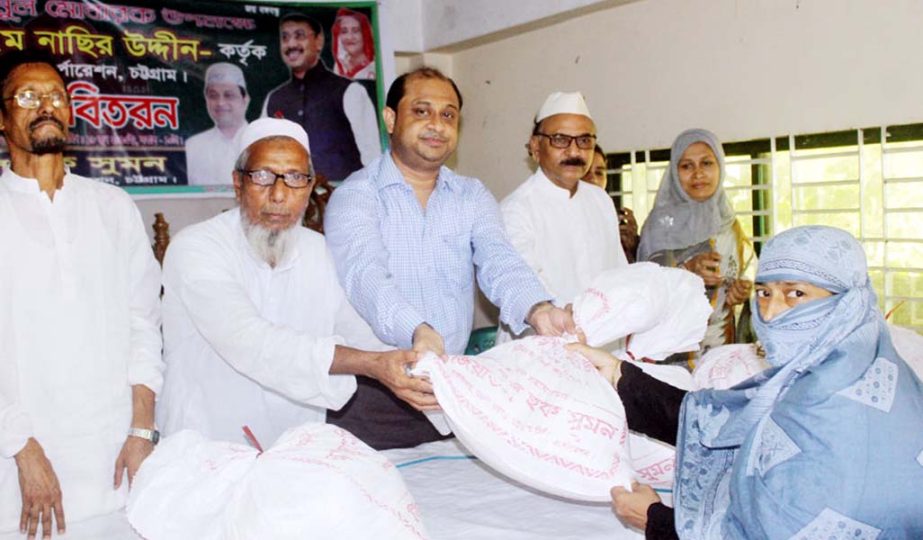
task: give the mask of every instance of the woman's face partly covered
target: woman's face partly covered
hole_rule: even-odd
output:
[[[757,283],[755,287],[757,302],[760,314],[763,320],[768,322],[786,311],[800,304],[831,296],[832,292],[806,282],[798,281],[791,282],[785,281],[774,281],[763,283]]]
[[[677,169],[681,186],[691,199],[698,202],[704,202],[713,196],[717,190],[720,177],[720,169],[718,161],[710,146],[702,142],[696,142],[686,148],[677,164]]]

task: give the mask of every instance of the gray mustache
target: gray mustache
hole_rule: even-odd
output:
[[[53,117],[49,116],[44,116],[38,118],[31,123],[30,124],[30,130],[35,129],[40,124],[44,122],[52,122],[62,130],[65,129],[64,125],[57,119]]]

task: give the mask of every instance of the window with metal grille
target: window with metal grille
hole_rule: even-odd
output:
[[[923,123],[852,130],[830,133],[787,136],[724,144],[726,159],[725,190],[746,232],[753,238],[758,252],[763,242],[775,233],[797,225],[826,224],[846,229],[863,242],[868,258],[870,276],[882,309],[893,323],[923,331]],[[652,207],[660,181],[669,162],[669,148],[608,154],[609,193],[617,205],[633,208],[640,227]]]

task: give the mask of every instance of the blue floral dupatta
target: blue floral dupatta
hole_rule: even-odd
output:
[[[804,281],[831,291],[835,295],[796,306],[767,322],[763,320],[753,299],[754,326],[772,367],[731,389],[694,391],[685,397],[680,419],[675,490],[677,532],[682,539],[793,538],[840,540],[923,538],[923,384],[895,351],[868,278],[865,256],[860,244],[847,232],[830,227],[814,226],[794,228],[775,237],[763,248],[756,282]]]

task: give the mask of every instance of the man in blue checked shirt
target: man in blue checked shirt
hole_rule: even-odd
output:
[[[351,175],[334,193],[326,209],[325,230],[341,282],[351,302],[383,342],[400,348],[440,354],[462,354],[467,343],[473,320],[475,273],[482,291],[500,310],[500,319],[518,333],[531,325],[541,335],[558,335],[575,330],[571,313],[553,306],[540,281],[507,240],[496,200],[479,180],[458,175],[443,165],[456,148],[462,98],[454,82],[433,68],[421,68],[397,78],[388,91],[383,117],[390,136],[390,150],[361,170]],[[393,398],[391,393],[369,380],[361,380],[356,397],[342,411],[328,414],[328,421],[349,430],[376,449],[415,445],[439,436],[421,414]]]

